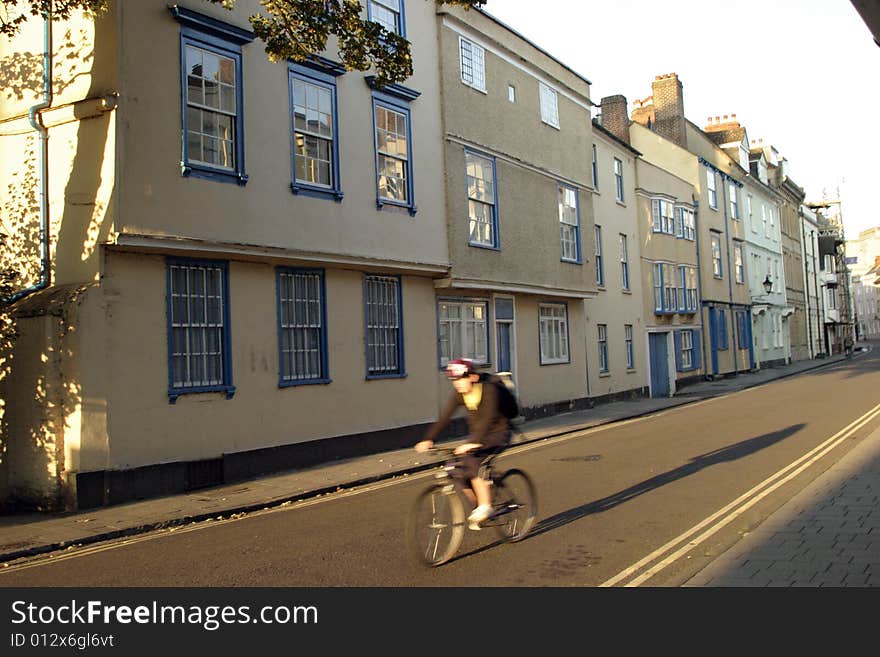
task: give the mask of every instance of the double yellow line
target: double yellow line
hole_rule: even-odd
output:
[[[880,415],[880,403],[869,411],[842,429],[809,452],[763,481],[712,515],[603,583],[601,587],[621,586],[632,587],[640,585],[685,555],[774,491],[798,475]]]

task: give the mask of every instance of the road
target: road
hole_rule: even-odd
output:
[[[621,585],[680,586],[880,425],[877,391],[880,387],[880,351],[850,361],[755,388],[639,418],[514,448],[499,459],[499,466],[520,467],[531,473],[539,492],[539,520],[531,536],[518,544],[499,544],[492,531],[467,532],[458,557],[440,568],[428,569],[413,563],[405,550],[405,513],[417,492],[431,480],[429,473],[400,478],[222,522],[208,522],[32,560],[0,572],[0,586],[584,586]]]

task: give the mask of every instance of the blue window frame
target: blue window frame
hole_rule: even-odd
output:
[[[696,370],[702,367],[701,359],[700,338],[700,331],[697,329],[684,329],[673,332],[676,357],[676,368],[678,372],[684,372]]]
[[[253,41],[254,33],[184,8],[173,6],[169,9],[181,25],[180,47],[181,79],[182,148],[181,167],[182,175],[235,183],[244,185],[247,181],[244,158],[244,119],[242,76],[242,46]]]
[[[718,350],[726,350],[729,348],[728,335],[728,330],[726,316],[726,311],[718,308],[716,316],[716,342]]]
[[[340,174],[336,77],[345,70],[328,59],[326,67],[316,63],[289,64],[289,88],[291,107],[291,154],[292,170],[291,189],[293,193],[342,200]]]
[[[411,215],[415,215],[417,210],[414,197],[413,162],[410,109],[408,102],[418,97],[421,93],[396,84],[390,84],[378,90],[374,76],[367,76],[366,81],[373,89],[373,116],[376,176],[377,208],[381,209],[386,205],[406,207]]]
[[[653,269],[654,309],[656,315],[673,314],[680,311],[679,303],[680,281],[677,285],[676,276],[677,265],[659,262],[654,264]]]
[[[405,5],[405,0],[367,0],[367,14],[368,20],[377,22],[390,32],[396,33],[405,38],[406,34]]]
[[[468,245],[473,246],[494,249],[500,248],[496,172],[495,158],[466,148],[465,153],[465,171],[468,202]]]
[[[279,267],[276,272],[277,306],[279,350],[279,387],[321,383],[329,383],[328,367],[326,316],[326,292],[324,271],[320,269],[299,269]]]
[[[563,184],[558,184],[558,211],[560,224],[561,256],[562,261],[580,264],[581,260],[579,216],[579,198],[577,189]]]
[[[713,231],[710,235],[711,247],[711,254],[713,269],[713,274],[715,278],[723,278],[722,252],[721,245],[721,238],[720,234]]]
[[[398,378],[406,376],[404,362],[403,323],[401,280],[398,276],[364,275],[364,303],[367,379],[388,378]]]
[[[178,397],[184,394],[210,392],[225,392],[228,399],[236,392],[232,382],[228,277],[228,263],[224,261],[166,258],[166,283],[169,396],[170,403],[175,403]]]
[[[736,311],[737,323],[737,337],[738,347],[741,349],[748,349],[750,345],[749,342],[749,315],[748,311]]]
[[[599,363],[599,373],[608,373],[610,369],[608,357],[607,332],[607,324],[597,324],[597,340]]]

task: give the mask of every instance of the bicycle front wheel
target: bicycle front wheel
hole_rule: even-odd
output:
[[[436,484],[423,491],[415,501],[409,517],[408,538],[413,556],[421,563],[431,566],[439,566],[452,558],[458,549],[463,538],[464,530],[464,509],[461,500],[450,484]]]
[[[494,491],[494,508],[499,522],[496,526],[501,536],[508,541],[515,542],[524,538],[533,527],[537,514],[537,498],[535,486],[528,475],[522,471],[515,468],[506,472],[495,482]]]

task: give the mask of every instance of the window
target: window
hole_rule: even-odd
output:
[[[670,201],[663,199],[652,199],[652,216],[653,232],[673,234],[674,230],[673,205]]]
[[[676,265],[668,263],[654,263],[653,273],[654,303],[655,314],[664,314],[679,312],[679,288],[681,281],[677,281]]]
[[[402,301],[399,277],[367,275],[364,279],[367,378],[399,377],[404,375],[402,322]]]
[[[738,345],[739,349],[745,349],[749,348],[749,315],[747,311],[736,311],[737,319]]]
[[[595,257],[596,279],[597,285],[600,287],[604,286],[604,275],[602,259],[602,237],[601,226],[595,225]]]
[[[466,177],[468,200],[468,226],[469,244],[474,245],[494,248],[498,248],[497,232],[495,169],[494,160],[468,151],[465,151]]]
[[[728,330],[725,310],[718,310],[716,320],[716,334],[717,348],[720,350],[726,350],[729,348],[728,339]]]
[[[749,194],[747,197],[747,211],[749,222],[752,232],[756,232],[757,228],[753,212],[753,197]]]
[[[624,202],[623,164],[621,160],[617,158],[614,158],[614,172],[616,192],[616,200],[622,203]]]
[[[409,208],[412,215],[416,212],[413,198],[412,167],[410,147],[410,114],[407,108],[387,101],[383,95],[374,94],[374,109],[377,179],[377,205],[380,209],[385,204],[399,205]]]
[[[325,383],[329,381],[327,373],[325,288],[323,271],[278,268],[277,276],[280,386],[308,383]]]
[[[677,214],[676,227],[676,235],[690,241],[695,241],[695,213],[691,208],[680,207],[676,209]]]
[[[170,11],[181,24],[182,109],[183,156],[182,175],[235,183],[243,185],[247,182],[244,163],[242,79],[242,46],[254,39],[253,33],[174,5]]]
[[[740,220],[739,209],[737,195],[737,189],[736,185],[731,181],[728,186],[729,193],[730,199],[730,208],[731,218],[734,220]]]
[[[543,122],[559,129],[558,102],[557,92],[542,82],[539,82],[540,105],[541,119]]]
[[[596,144],[592,144],[592,175],[593,187],[598,190],[599,186],[598,182],[598,165],[597,148]]]
[[[694,361],[693,340],[693,332],[690,330],[682,330],[680,333],[681,349],[680,353],[681,367],[682,370],[688,370],[693,368]]]
[[[769,233],[767,217],[767,210],[766,206],[762,204],[761,208],[762,220],[764,232],[765,237],[769,236]]]
[[[508,85],[508,98],[509,102],[514,103],[516,102],[516,90],[514,85]]]
[[[716,179],[715,171],[711,168],[707,168],[707,187],[709,204],[711,208],[716,209],[718,208],[717,198]]]
[[[465,84],[483,92],[486,92],[485,67],[485,53],[484,48],[461,37],[460,38],[460,65],[461,81]]]
[[[222,391],[230,398],[235,391],[231,379],[228,295],[228,266],[226,262],[169,258],[166,262],[168,295],[167,308],[169,366],[169,402],[174,403],[179,395],[188,393]]]
[[[634,370],[633,332],[632,325],[627,324],[624,326],[625,332],[625,345],[627,364],[627,369]]]
[[[676,310],[684,313],[687,309],[687,272],[685,266],[680,266],[676,268],[677,280],[677,305]]]
[[[713,266],[713,273],[716,278],[722,278],[723,274],[720,235],[713,232],[711,235],[711,251]]]
[[[569,357],[567,323],[567,306],[563,304],[539,304],[539,325],[541,364],[569,363]]]
[[[685,308],[686,312],[694,313],[698,311],[698,288],[697,271],[696,267],[685,266],[686,293]]]
[[[558,185],[558,208],[560,225],[562,261],[580,262],[579,243],[579,222],[578,195],[576,190],[564,185]]]
[[[307,192],[324,193],[338,200],[343,199],[339,182],[338,143],[337,136],[336,86],[334,77],[296,65],[290,65],[289,74],[292,114],[293,168],[292,190],[296,193]]]
[[[743,245],[738,242],[734,242],[734,249],[735,271],[735,283],[741,284],[745,282],[743,251]]]
[[[597,324],[598,334],[598,344],[599,366],[599,373],[605,373],[609,372],[609,368],[607,342],[607,325],[603,324]]]
[[[403,18],[403,0],[368,0],[367,4],[368,12],[368,20],[376,22],[390,32],[405,36],[405,22]]]
[[[462,300],[440,299],[438,313],[439,320],[440,362],[441,366],[456,358],[469,358],[477,363],[484,364],[488,362],[488,302],[480,300]]]
[[[627,236],[624,234],[620,234],[619,237],[620,253],[621,275],[621,284],[623,290],[629,290],[630,286],[628,264],[628,255]]]

